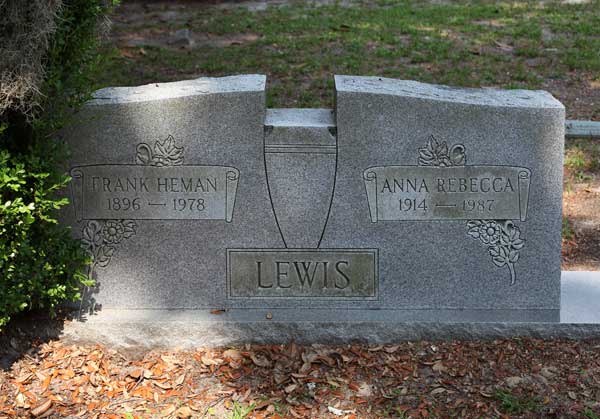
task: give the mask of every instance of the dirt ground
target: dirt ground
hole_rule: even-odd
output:
[[[600,140],[568,140],[566,145],[564,179],[563,212],[563,252],[562,269],[567,270],[600,270]]]
[[[17,323],[0,340],[0,418],[62,418],[125,419],[152,418],[187,419],[246,419],[321,418],[325,419],[426,418],[576,418],[599,419],[600,412],[600,341],[582,341],[515,339],[488,341],[403,342],[393,345],[374,345],[354,344],[342,346],[311,345],[305,346],[293,344],[266,346],[248,345],[232,348],[161,351],[136,350],[118,351],[98,345],[73,346],[54,339],[51,335],[31,339]],[[60,331],[62,321],[55,321],[56,333]]]

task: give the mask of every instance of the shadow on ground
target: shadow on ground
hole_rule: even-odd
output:
[[[0,335],[0,369],[5,370],[9,370],[15,362],[27,357],[30,357],[36,353],[41,345],[50,341],[58,340],[64,327],[64,322],[76,320],[77,312],[70,309],[62,309],[53,319],[47,312],[39,311],[34,311],[22,313],[14,316],[6,328]]]

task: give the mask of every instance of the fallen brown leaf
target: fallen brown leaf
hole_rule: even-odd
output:
[[[164,390],[168,390],[173,388],[171,384],[164,382],[166,383],[155,381],[154,380],[153,384],[158,387]]]
[[[183,406],[178,409],[175,413],[176,418],[181,419],[188,419],[192,417],[193,413],[191,409],[187,406]]]
[[[35,408],[31,410],[31,415],[35,416],[36,417],[40,416],[50,409],[52,405],[52,400],[49,399],[40,405]]]
[[[240,351],[235,349],[228,349],[223,352],[223,357],[235,360],[241,360],[244,358],[243,357]]]
[[[447,371],[447,369],[444,365],[442,361],[441,360],[436,362],[435,362],[432,367],[432,370],[439,373]]]
[[[214,309],[209,312],[214,315],[219,315],[224,313],[228,310],[224,309]]]
[[[172,404],[170,404],[163,408],[162,412],[160,413],[164,416],[168,416],[175,412],[177,408],[176,405]]]
[[[212,358],[206,355],[201,357],[201,361],[204,365],[208,366],[215,365],[220,365],[223,361],[223,360],[216,358]]]
[[[254,364],[261,367],[267,368],[271,366],[271,363],[264,355],[260,354],[251,354],[250,357]]]
[[[22,384],[30,380],[33,376],[33,374],[31,373],[25,373],[14,380],[15,383]]]
[[[176,381],[175,379],[175,384],[178,386],[182,385],[184,383],[186,375],[185,373],[184,373],[177,377]]]

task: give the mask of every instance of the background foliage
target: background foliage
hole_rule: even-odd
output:
[[[31,7],[49,7],[48,13],[24,13],[25,18],[33,19],[37,16],[54,17],[46,21],[48,26],[37,29],[48,39],[35,45],[39,50],[29,55],[40,61],[35,78],[28,73],[28,89],[22,90],[18,99],[10,101],[6,96],[0,98],[5,105],[0,110],[0,330],[7,323],[11,315],[27,309],[46,308],[52,312],[59,302],[80,299],[80,287],[91,283],[83,272],[88,258],[66,228],[57,225],[56,210],[68,203],[66,199],[59,197],[55,192],[68,184],[69,178],[57,169],[66,156],[65,151],[57,139],[56,131],[68,122],[69,115],[87,98],[93,85],[92,80],[99,69],[101,57],[96,52],[105,13],[116,1],[96,0],[71,0],[43,2],[24,2],[17,0],[0,1],[0,16],[17,16],[26,3]],[[29,22],[6,19],[1,27],[0,44],[24,48],[29,45],[15,43],[14,39],[27,37],[35,27]],[[18,78],[13,68],[2,66],[2,80]]]

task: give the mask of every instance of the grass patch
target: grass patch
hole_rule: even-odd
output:
[[[255,406],[254,404],[248,405],[244,405],[235,401],[233,404],[232,410],[230,414],[226,419],[246,419],[253,411]]]
[[[562,223],[562,237],[567,240],[570,240],[575,238],[575,232],[571,224],[571,222],[568,218],[564,217],[563,216]]]
[[[581,139],[573,141],[568,141],[565,145],[565,166],[574,170],[583,170],[593,172],[600,170],[600,142],[588,139]]]
[[[584,411],[584,417],[588,419],[600,419],[600,416],[596,415],[589,407],[586,407]]]
[[[569,179],[578,182],[584,182],[592,180],[600,173],[600,142],[588,139],[580,139],[582,140],[568,141],[565,145],[565,152],[564,165],[567,170],[567,175]]]
[[[212,37],[242,38],[248,34],[258,35],[255,40],[236,42],[223,46],[201,41],[191,50],[162,47],[126,48],[126,55],[107,46],[106,75],[98,81],[99,87],[118,84],[129,85],[194,77],[258,72],[269,75],[268,106],[331,106],[333,102],[332,74],[377,75],[462,86],[499,86],[511,88],[539,88],[545,79],[566,77],[570,71],[600,71],[600,40],[596,31],[600,24],[600,0],[585,4],[490,2],[482,0],[438,4],[405,0],[401,1],[379,1],[356,7],[324,6],[296,3],[281,7],[270,7],[262,11],[249,11],[244,8],[225,10],[207,7],[190,12],[185,20],[167,23],[171,30],[187,27],[197,34],[208,34]],[[153,27],[165,28],[166,22],[147,22],[137,25],[130,25],[120,30],[134,33]]]
[[[499,390],[495,393],[495,397],[500,403],[500,407],[503,412],[509,414],[522,414],[528,412],[538,412],[540,409],[540,404],[538,398],[528,398],[518,397],[506,391]]]

